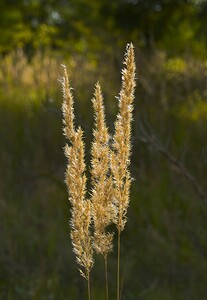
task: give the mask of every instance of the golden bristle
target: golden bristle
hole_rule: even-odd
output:
[[[119,232],[123,231],[127,220],[126,215],[127,210],[129,203],[129,192],[131,180],[130,175],[128,168],[130,161],[130,156],[131,146],[130,142],[131,134],[131,126],[133,105],[135,84],[135,60],[134,49],[132,44],[127,46],[124,63],[125,67],[122,71],[122,85],[121,90],[119,96],[119,112],[115,124],[115,131],[113,139],[112,149],[111,156],[111,170],[113,175],[114,185],[115,204],[117,207],[117,215],[116,224]]]
[[[92,211],[94,227],[94,248],[97,253],[101,253],[104,257],[110,252],[112,248],[112,244],[113,234],[106,231],[106,227],[112,223],[113,215],[114,215],[112,201],[112,180],[109,174],[110,167],[109,150],[109,136],[108,129],[105,123],[105,115],[103,101],[103,97],[101,92],[101,88],[98,82],[95,87],[94,97],[92,100],[94,110],[95,120],[95,127],[93,132],[94,138],[92,145],[92,157],[91,161],[92,187],[93,185],[92,194]]]
[[[71,88],[69,86],[69,82],[66,68],[64,66],[64,74],[62,82],[62,86],[64,99],[63,104],[64,130],[66,136],[71,143],[71,147],[66,144],[65,149],[65,154],[68,160],[65,179],[69,194],[69,199],[71,203],[71,238],[74,252],[78,263],[82,268],[80,271],[81,275],[88,279],[90,271],[93,265],[93,258],[92,237],[90,232],[91,216],[91,205],[90,201],[85,199],[86,189],[86,183],[84,155],[83,131],[80,127],[75,131],[74,126],[73,96],[71,92]]]

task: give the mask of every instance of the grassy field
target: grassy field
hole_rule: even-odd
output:
[[[91,141],[90,129],[93,121],[91,99],[95,82],[100,79],[106,101],[108,126],[112,131],[117,105],[115,97],[118,95],[120,83],[120,66],[117,61],[121,62],[122,52],[111,58],[106,56],[88,59],[81,57],[64,57],[56,53],[37,53],[29,63],[21,50],[1,58],[0,65],[0,210],[0,299],[11,300],[29,299],[33,300],[60,299],[82,300],[85,296],[85,282],[79,275],[71,247],[68,222],[70,215],[70,210],[64,178],[66,161],[62,149],[65,143],[62,133],[61,108],[62,97],[60,84],[57,79],[61,77],[61,63],[66,64],[71,75],[76,101],[75,106],[78,124],[82,125],[86,133],[85,140],[88,151]],[[207,234],[206,229],[207,217],[206,197],[201,197],[192,182],[197,183],[207,196],[207,148],[206,144],[207,128],[207,90],[206,86],[207,62],[196,60],[189,56],[169,58],[161,51],[149,57],[137,50],[137,84],[133,130],[133,149],[131,170],[134,179],[132,187],[131,202],[128,214],[128,222],[122,238],[122,259],[121,268],[124,275],[122,300],[189,300],[206,299],[207,265]],[[96,263],[92,273],[92,299],[105,299],[103,280],[103,263],[100,257],[96,256]],[[109,258],[109,277],[111,298],[115,298],[116,288],[116,248]],[[196,180],[190,182],[181,168],[155,147],[155,144],[160,146],[178,162],[185,166]],[[147,138],[149,142],[147,146],[141,138]],[[106,58],[109,62],[105,65]]]

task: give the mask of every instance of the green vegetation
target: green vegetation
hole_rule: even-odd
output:
[[[93,93],[93,85],[98,79],[103,87],[106,106],[107,123],[112,130],[117,110],[117,99],[121,80],[118,75],[126,42],[132,41],[135,45],[137,66],[137,83],[132,143],[133,147],[131,171],[134,178],[126,228],[123,232],[121,270],[124,275],[122,300],[194,300],[206,298],[207,265],[206,201],[207,197],[207,149],[206,145],[207,129],[207,87],[206,22],[207,1],[171,1],[167,0],[127,1],[87,1],[83,0],[55,1],[22,0],[18,1],[1,1],[0,20],[1,31],[0,42],[0,146],[0,292],[0,299],[10,300],[85,299],[84,281],[79,276],[70,242],[68,221],[70,217],[70,207],[64,182],[65,160],[62,149],[65,143],[62,133],[61,109],[62,97],[58,80],[61,76],[61,63],[67,65],[77,101],[75,105],[77,121],[84,129],[87,153],[90,149],[93,114],[90,100]],[[93,284],[91,299],[106,299],[101,276],[104,268],[101,258],[95,256],[96,262],[91,275]],[[109,281],[114,280],[116,272],[116,247],[109,258]],[[116,296],[115,281],[110,292],[111,300]],[[194,181],[186,174],[194,176]]]

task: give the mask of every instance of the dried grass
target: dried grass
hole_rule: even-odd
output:
[[[88,281],[88,297],[90,300],[90,272],[93,265],[93,250],[103,255],[105,261],[106,283],[106,299],[108,299],[107,264],[107,257],[113,246],[112,244],[114,233],[108,232],[107,228],[110,224],[115,223],[118,230],[118,255],[117,278],[117,300],[120,299],[119,272],[120,274],[120,234],[124,229],[127,219],[126,215],[129,204],[129,198],[131,179],[129,170],[131,146],[130,142],[131,134],[131,126],[135,84],[135,68],[134,49],[132,44],[128,44],[124,62],[125,67],[122,71],[122,85],[119,97],[119,112],[115,124],[115,132],[113,137],[111,150],[109,146],[110,136],[105,121],[105,114],[102,94],[100,85],[98,82],[95,87],[94,97],[92,100],[94,111],[95,121],[93,133],[93,140],[91,152],[91,198],[86,200],[86,181],[84,155],[83,131],[80,127],[76,130],[74,124],[73,96],[68,78],[66,67],[62,66],[64,71],[62,82],[63,98],[63,111],[64,133],[70,142],[70,146],[67,144],[65,148],[65,154],[68,159],[68,163],[66,173],[66,182],[68,189],[72,215],[71,220],[71,236],[73,248],[77,261],[81,268],[81,273]],[[93,234],[90,232],[93,225]]]

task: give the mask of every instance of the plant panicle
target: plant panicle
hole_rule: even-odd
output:
[[[80,127],[75,131],[74,124],[73,97],[69,83],[66,67],[64,67],[64,73],[62,81],[63,97],[63,104],[62,108],[63,114],[64,132],[66,136],[71,143],[71,147],[66,143],[65,150],[65,155],[68,160],[65,177],[65,181],[69,192],[69,200],[71,204],[71,219],[70,223],[71,227],[71,237],[73,249],[76,256],[77,263],[82,267],[80,274],[88,280],[90,271],[93,265],[93,256],[92,237],[90,228],[91,226],[91,201],[85,199],[86,191],[86,179],[85,170],[86,168],[84,158],[85,152],[83,138],[83,132]]]
[[[94,96],[92,100],[94,111],[94,119],[93,140],[91,148],[91,195],[90,199],[86,199],[86,177],[85,173],[86,167],[84,159],[85,152],[83,138],[83,132],[81,127],[75,128],[74,101],[66,67],[63,65],[63,77],[61,81],[63,94],[63,101],[62,110],[63,114],[64,134],[69,141],[71,145],[66,144],[65,149],[65,155],[68,160],[65,177],[66,184],[68,189],[71,206],[71,237],[73,249],[76,256],[76,260],[80,267],[80,274],[88,280],[88,299],[90,299],[90,271],[94,264],[93,253],[95,251],[103,255],[105,263],[106,293],[106,297],[108,300],[107,258],[109,253],[113,247],[113,241],[114,233],[108,231],[108,226],[113,223],[117,225],[118,235],[117,300],[120,300],[119,276],[120,272],[120,235],[124,228],[127,221],[127,211],[129,204],[130,185],[132,180],[129,169],[131,148],[131,127],[135,85],[135,57],[133,44],[129,44],[127,47],[124,60],[124,68],[121,73],[122,75],[122,84],[118,99],[118,105],[119,111],[115,123],[115,129],[111,147],[109,142],[110,138],[105,119],[105,110],[103,101],[103,97],[100,84],[97,82],[95,86]]]

